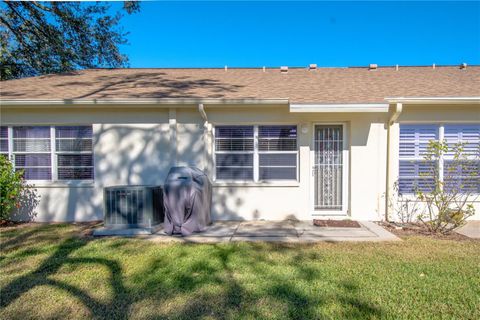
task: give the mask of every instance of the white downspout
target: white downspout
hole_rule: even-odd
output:
[[[394,112],[391,116],[389,120],[389,126],[391,126],[398,118],[402,112],[403,110],[403,104],[397,102],[395,107]]]
[[[205,160],[204,169],[209,177],[211,175],[210,174],[212,166],[212,158],[211,153],[212,143],[211,139],[212,127],[211,123],[209,123],[207,115],[205,111],[205,106],[201,103],[199,104],[198,105],[198,110],[201,116],[204,121],[204,133],[205,153],[204,158]]]
[[[391,127],[396,121],[399,117],[403,110],[403,103],[396,103],[395,107],[391,115],[388,120],[387,127],[387,141],[386,170],[386,174],[385,207],[385,221],[389,221],[390,206],[389,204],[392,191],[393,182],[391,181],[392,177],[390,170],[390,166],[392,154],[391,145],[392,145],[391,138],[392,140],[391,133]]]

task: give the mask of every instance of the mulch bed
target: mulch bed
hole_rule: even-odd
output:
[[[434,239],[446,240],[465,241],[470,241],[474,239],[472,239],[463,235],[453,232],[446,234],[432,234],[425,230],[421,225],[412,223],[403,225],[401,225],[389,222],[378,222],[376,223],[388,230],[390,232],[401,238],[408,238],[414,236],[419,236],[426,237]]]
[[[29,223],[27,222],[14,221],[6,220],[1,220],[0,218],[0,228],[15,227],[21,225],[26,225]]]
[[[320,227],[324,227],[343,228],[361,228],[360,224],[356,221],[348,220],[328,220],[314,219],[313,222],[314,225]]]

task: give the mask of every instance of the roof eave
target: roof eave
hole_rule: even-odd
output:
[[[147,107],[160,108],[165,107],[185,105],[194,105],[201,104],[214,106],[217,105],[289,105],[289,98],[257,99],[253,98],[237,99],[196,98],[151,98],[147,99],[137,98],[130,98],[128,99],[4,99],[0,100],[0,105],[8,107],[46,107],[81,106],[88,105],[101,107],[122,106],[141,105]]]
[[[437,104],[435,105],[442,104],[480,104],[480,96],[476,97],[473,96],[469,97],[388,97],[384,99],[390,104],[396,103],[409,104]]]
[[[295,113],[366,113],[373,112],[384,113],[388,112],[389,104],[387,103],[352,103],[348,104],[290,104],[290,112]]]

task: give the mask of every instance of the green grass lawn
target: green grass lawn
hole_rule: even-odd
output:
[[[79,237],[81,227],[72,225],[40,225],[1,229],[0,319],[62,319],[109,318],[150,319],[154,318],[195,319],[480,319],[480,242],[436,240],[421,238],[410,238],[405,241],[392,243],[322,243],[314,245],[298,245],[255,243],[221,244],[162,244],[140,239],[87,239]]]

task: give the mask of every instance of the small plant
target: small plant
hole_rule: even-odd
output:
[[[423,175],[431,181],[431,185],[427,188],[415,188],[415,199],[426,205],[417,218],[430,233],[439,233],[446,234],[464,223],[466,219],[476,213],[472,203],[477,196],[474,195],[478,192],[478,154],[475,158],[465,153],[463,144],[457,144],[450,146],[445,142],[430,141],[422,164],[429,169]],[[448,159],[443,162],[444,170],[439,166],[440,160],[445,158],[448,153]],[[443,179],[440,177],[443,172]]]
[[[32,186],[26,184],[26,181],[24,180],[22,171],[15,171],[11,162],[4,156],[0,156],[0,220],[7,220],[11,219],[13,213],[23,208],[27,214],[32,213],[39,201],[39,198]]]
[[[419,217],[420,208],[418,200],[400,192],[399,183],[395,181],[393,188],[393,196],[388,199],[388,205],[390,209],[394,216],[389,216],[389,221],[392,220],[396,223],[403,225],[407,225],[413,223]]]

